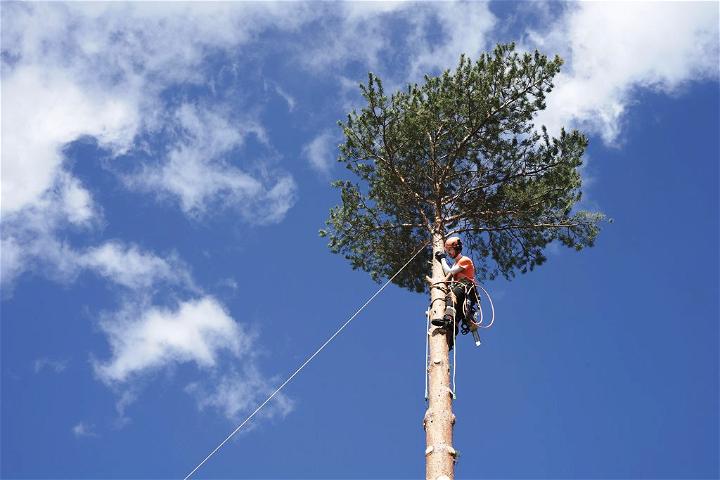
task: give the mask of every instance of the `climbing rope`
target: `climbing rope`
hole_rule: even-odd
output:
[[[491,309],[491,319],[489,325],[483,325],[483,312],[478,301],[478,305],[480,317],[480,322],[475,322],[474,320],[470,319],[477,327],[482,328],[489,328],[493,325],[495,318],[495,314],[494,305],[491,297],[488,292],[481,284],[477,283],[476,286],[483,290],[489,301]],[[478,298],[479,301],[479,295]]]
[[[424,395],[426,402],[428,399],[428,388],[429,350],[430,321],[431,308],[426,311],[427,324],[426,322],[426,332],[425,339],[426,337],[425,354],[425,390]]]
[[[430,241],[426,241],[398,271],[388,279],[386,283],[381,287],[332,335],[291,375],[229,435],[201,462],[183,479],[189,480],[193,474],[203,465],[249,421],[278,393],[309,363],[351,322],[355,319],[360,312],[378,295],[391,283],[394,278],[410,264],[419,253],[423,251]]]
[[[452,332],[453,338],[453,367],[452,384],[453,382],[452,393],[453,399],[456,399],[456,364],[457,348],[458,350],[457,343],[457,321],[456,319],[457,313],[456,311],[453,317],[453,328]]]

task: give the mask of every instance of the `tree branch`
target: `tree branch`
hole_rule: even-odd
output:
[[[446,235],[454,235],[469,232],[475,232],[479,233],[484,232],[489,232],[513,230],[538,229],[555,228],[567,228],[590,225],[589,223],[577,222],[567,222],[563,223],[546,223],[506,225],[497,227],[471,227],[453,230]]]

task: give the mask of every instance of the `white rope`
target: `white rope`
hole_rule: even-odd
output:
[[[261,404],[201,462],[183,479],[187,480],[204,464],[251,419],[278,393],[311,361],[366,307],[377,295],[383,291],[402,270],[407,267],[422,250],[426,247],[429,242],[427,242],[381,287],[324,343],[286,380]]]
[[[452,391],[453,399],[456,399],[456,362],[457,346],[456,323],[456,318],[457,310],[453,318],[453,328],[452,332],[453,338],[453,378],[452,376],[453,386]]]
[[[428,387],[429,365],[429,346],[430,326],[430,322],[431,308],[428,308],[426,317],[427,321],[426,326],[426,330],[425,361],[425,400],[427,401],[429,397],[428,392]]]
[[[491,308],[491,319],[489,325],[482,325],[483,321],[481,316],[481,320],[480,323],[474,322],[478,327],[483,328],[489,328],[493,325],[495,318],[495,314],[494,305],[491,297],[487,290],[483,286],[478,283],[477,286],[479,286],[483,291],[488,298]],[[481,310],[481,314],[482,316],[482,308]]]

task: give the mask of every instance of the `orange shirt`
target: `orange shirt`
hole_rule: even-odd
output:
[[[465,256],[461,256],[461,258],[455,263],[464,269],[463,270],[453,275],[453,279],[457,281],[463,278],[468,278],[474,285],[475,281],[475,272],[474,265],[472,261],[469,257]]]

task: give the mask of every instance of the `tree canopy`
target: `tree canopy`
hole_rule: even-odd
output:
[[[340,123],[345,137],[338,159],[353,173],[354,180],[340,180],[332,183],[341,190],[341,204],[331,209],[323,235],[329,238],[329,249],[346,257],[354,268],[362,268],[378,281],[391,275],[434,233],[442,235],[461,234],[466,249],[474,256],[478,278],[513,277],[545,262],[544,247],[556,240],[577,250],[593,245],[604,216],[597,212],[578,211],[574,208],[581,197],[581,176],[579,170],[588,141],[581,132],[560,130],[559,137],[551,137],[544,126],[538,130],[532,120],[545,106],[545,99],[563,62],[559,57],[549,59],[539,52],[518,54],[513,44],[500,44],[490,53],[483,54],[474,62],[462,55],[455,71],[447,70],[437,77],[425,76],[423,84],[412,84],[388,97],[383,90],[382,80],[370,72],[367,84],[359,86],[367,103],[360,111],[353,111]],[[427,248],[394,282],[417,292],[426,289],[424,277],[432,252]]]

